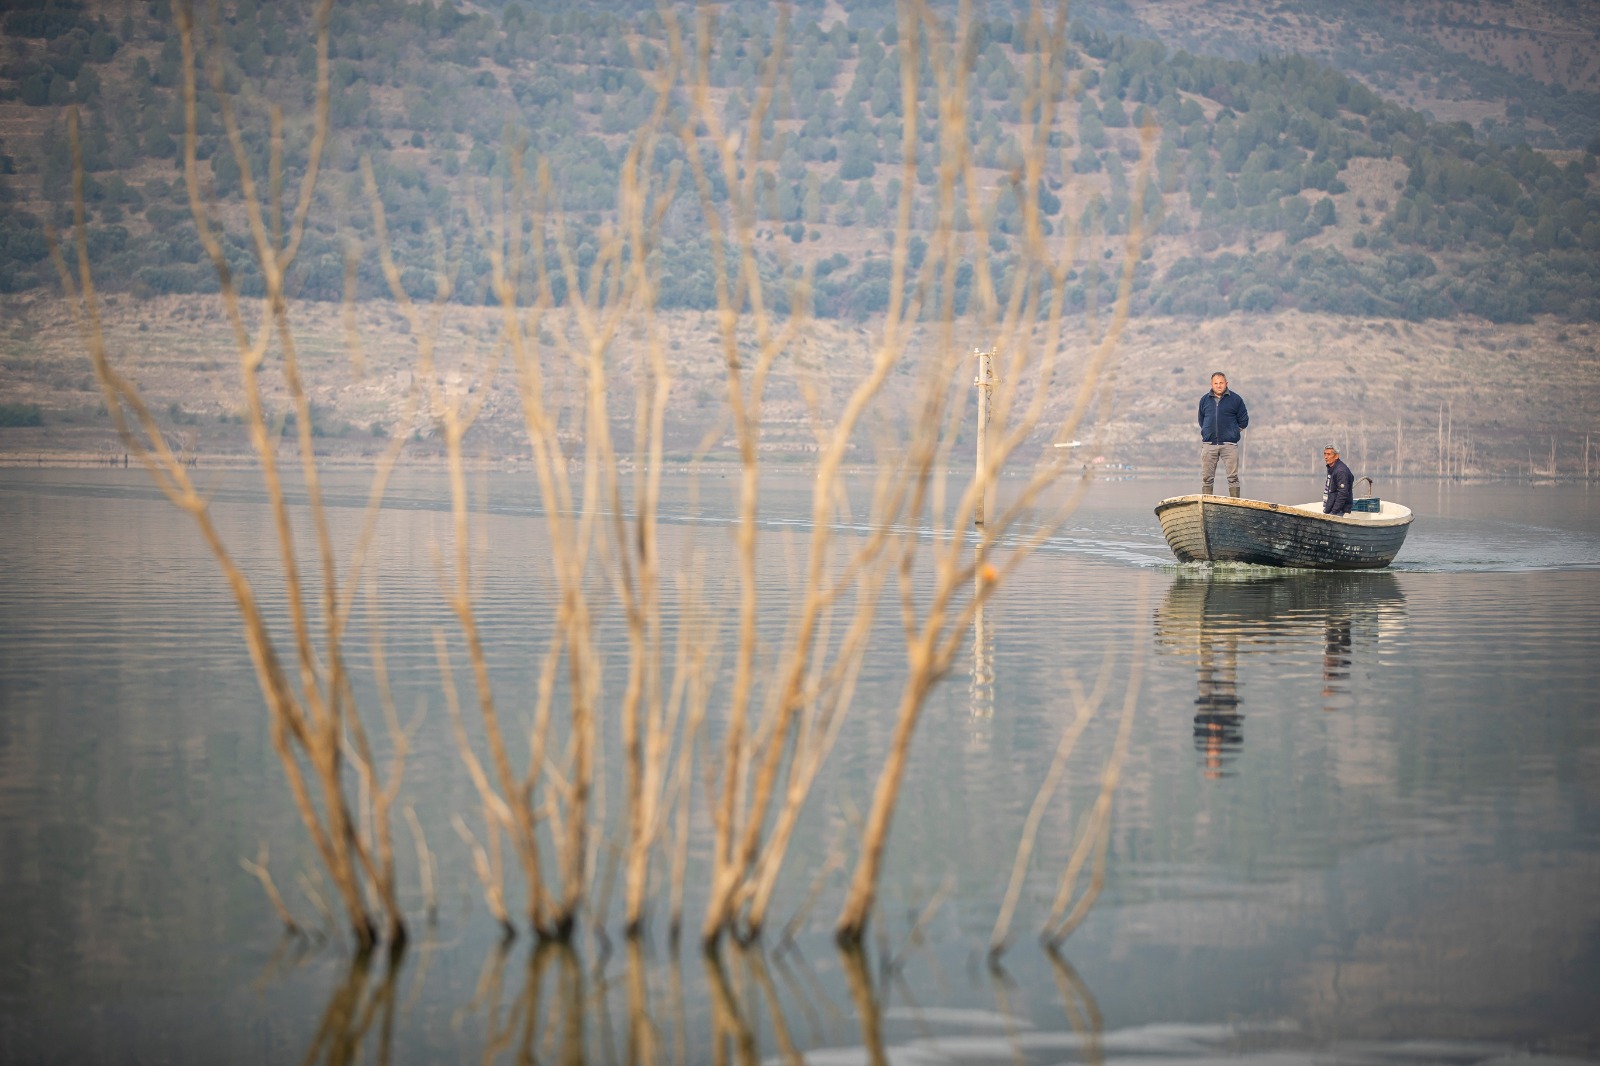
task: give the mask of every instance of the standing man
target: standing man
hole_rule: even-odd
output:
[[[1347,465],[1343,463],[1336,448],[1330,444],[1325,447],[1323,455],[1327,470],[1323,494],[1323,513],[1333,515],[1346,515],[1351,511],[1353,498],[1353,476]]]
[[[1202,438],[1201,458],[1203,494],[1213,494],[1214,478],[1219,459],[1223,464],[1227,479],[1229,497],[1239,498],[1241,493],[1238,469],[1238,447],[1242,432],[1249,424],[1247,408],[1242,398],[1229,390],[1225,374],[1216,371],[1211,378],[1211,390],[1200,399],[1198,411],[1198,422]]]

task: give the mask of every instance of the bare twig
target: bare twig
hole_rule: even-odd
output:
[[[1115,656],[1114,651],[1104,655],[1092,694],[1085,698],[1075,678],[1071,686],[1076,697],[1077,713],[1063,733],[1053,760],[1026,817],[1007,892],[990,939],[990,959],[998,958],[1009,946],[1009,926],[1018,901],[1039,825],[1079,738],[1097,709],[1108,687]]]
[[[268,867],[269,854],[267,845],[264,840],[254,862],[241,858],[240,865],[247,872],[258,879],[274,909],[283,923],[287,932],[297,934],[301,931],[299,924],[283,900],[273,880]]]

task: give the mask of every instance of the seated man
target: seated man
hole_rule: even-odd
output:
[[[1334,515],[1346,515],[1351,511],[1353,498],[1353,476],[1347,465],[1343,463],[1336,448],[1330,444],[1324,448],[1324,459],[1327,470],[1323,495],[1323,513]]]

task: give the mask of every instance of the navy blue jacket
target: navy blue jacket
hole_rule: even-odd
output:
[[[1198,419],[1202,441],[1210,444],[1239,443],[1242,429],[1247,428],[1249,421],[1246,405],[1239,395],[1228,389],[1219,400],[1208,390],[1199,402]]]
[[[1328,466],[1323,495],[1323,514],[1344,515],[1351,511],[1353,495],[1353,475],[1347,465],[1340,459],[1336,458],[1333,464]]]

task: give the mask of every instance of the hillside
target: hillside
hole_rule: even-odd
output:
[[[1199,55],[1073,23],[1065,44],[1061,118],[1040,202],[1048,223],[1114,239],[1128,224],[1139,125],[1160,127],[1155,180],[1143,204],[1158,224],[1141,267],[1135,311],[1204,316],[1287,309],[1422,319],[1466,313],[1511,322],[1549,313],[1571,321],[1600,320],[1600,198],[1594,153],[1504,146],[1463,123],[1436,124],[1314,60],[1289,55],[1241,61]],[[316,224],[296,268],[298,292],[316,300],[343,295],[346,252],[371,247],[372,223],[359,163],[369,157],[408,285],[420,297],[431,292],[436,232],[452,252],[455,298],[476,302],[485,293],[489,259],[463,208],[520,167],[560,174],[552,202],[583,270],[616,203],[618,166],[655,99],[643,76],[666,61],[668,38],[660,16],[602,13],[585,6],[464,5],[357,0],[334,7],[332,120],[337,134],[320,184]],[[180,53],[166,0],[144,5],[59,1],[4,16],[7,56],[0,77],[0,292],[53,285],[42,222],[65,223],[70,158],[62,112],[73,101],[83,109],[93,249],[105,286],[139,296],[212,291],[216,283],[193,235],[181,172]],[[767,4],[728,4],[706,44],[711,97],[731,129],[745,121],[776,48],[778,95],[762,129],[766,267],[774,280],[814,265],[818,278],[809,306],[816,315],[861,320],[883,310],[885,234],[901,196],[914,197],[913,227],[926,226],[938,159],[929,74],[921,79],[917,181],[905,182],[896,164],[905,119],[897,85],[901,48],[886,5],[868,5],[835,22],[821,5],[801,4],[782,36]],[[222,44],[224,79],[239,103],[248,158],[258,179],[269,169],[266,105],[281,102],[289,115],[285,177],[293,183],[307,134],[304,100],[315,59],[303,6],[236,2],[209,33]],[[1018,161],[1027,52],[1019,21],[997,18],[973,25],[967,39],[969,149],[999,188]],[[664,230],[664,308],[709,308],[712,253],[686,180]],[[219,97],[202,91],[197,126],[201,173],[233,231],[241,289],[260,287],[244,249],[239,168],[223,136]],[[985,222],[988,252],[1002,265],[1013,255],[1021,217],[1016,197],[997,197]],[[660,175],[708,145],[666,137],[653,148]],[[376,257],[359,255],[358,294],[385,294]],[[1067,292],[1076,309],[1110,292],[1085,279]],[[712,171],[712,209],[728,195]]]
[[[1126,5],[1106,4],[1104,17],[1120,13],[1114,21],[1133,35],[1155,37],[1173,48],[1246,60],[1263,55],[1301,54],[1326,62],[1386,98],[1445,122],[1467,122],[1479,137],[1507,145],[1526,142],[1539,147],[1578,149],[1600,137],[1600,7],[1582,0],[1503,0],[1499,2],[1459,2],[1455,0],[1411,0],[1403,5],[1365,0],[1290,0],[1262,5],[1231,0],[1132,0]]]
[[[1084,266],[1069,277],[1062,296],[1075,316],[1111,303],[1117,256],[1137,206],[1147,219],[1113,405],[1098,414],[1097,449],[1114,463],[1188,465],[1189,409],[1211,368],[1225,367],[1258,416],[1251,461],[1296,471],[1330,434],[1374,471],[1584,474],[1600,416],[1595,322],[1600,322],[1600,144],[1566,119],[1591,77],[1581,40],[1534,71],[1494,67],[1523,86],[1521,117],[1439,122],[1374,90],[1387,88],[1435,114],[1451,93],[1464,106],[1488,91],[1411,68],[1404,85],[1382,81],[1403,55],[1435,64],[1433,49],[1507,40],[1547,5],[1418,5],[1397,22],[1369,3],[1246,9],[1244,5],[1109,3],[1087,6],[1058,43],[1057,119],[1041,184],[1025,189],[1018,178],[1028,73],[1040,58],[1022,20],[993,12],[937,59],[964,64],[967,147],[986,192],[982,217],[956,219],[968,260],[954,273],[953,311],[972,333],[976,256],[986,256],[1005,299],[1029,207],[1038,206],[1045,235],[1081,234]],[[453,304],[445,349],[464,361],[463,381],[494,339],[485,215],[516,174],[552,176],[537,198],[550,295],[559,320],[571,284],[585,288],[618,204],[620,167],[658,102],[672,131],[646,145],[649,175],[663,201],[655,260],[676,378],[670,446],[679,457],[720,450],[721,371],[709,358],[715,256],[705,220],[730,212],[730,189],[712,166],[701,198],[687,172],[713,152],[708,129],[682,130],[684,81],[659,100],[651,79],[670,68],[672,29],[653,6],[352,0],[335,4],[331,30],[333,135],[291,281],[319,372],[317,426],[327,452],[359,457],[401,432],[428,455],[429,419],[398,420],[414,343],[387,299],[363,165],[369,166],[404,286],[416,299],[432,299],[442,251]],[[0,18],[0,452],[110,449],[105,417],[48,259],[47,225],[70,226],[68,106],[80,111],[90,246],[114,352],[147,387],[180,446],[212,457],[243,449],[231,354],[183,182],[182,55],[168,2],[22,0]],[[785,23],[767,3],[726,3],[708,30],[679,10],[688,55],[704,55],[708,97],[728,128],[755,134],[760,270],[776,310],[813,315],[810,337],[774,381],[766,445],[776,457],[810,447],[801,379],[836,388],[883,326],[894,216],[909,199],[914,266],[933,239],[940,147],[930,61],[919,68],[914,168],[898,163],[909,114],[899,91],[902,43],[890,4],[798,3]],[[306,5],[236,0],[200,20],[225,91],[200,90],[195,128],[197,172],[245,296],[262,291],[245,224],[242,169],[224,132],[223,100],[238,109],[245,166],[258,182],[272,172],[270,107],[284,109],[284,185],[296,190],[305,165],[316,54]],[[482,383],[492,394],[476,447],[505,458],[521,452],[509,378]],[[910,374],[886,390],[881,428],[892,434],[910,409]],[[1155,130],[1152,182],[1135,206],[1141,126]],[[352,296],[363,372],[350,361],[340,300]],[[769,71],[775,92],[763,122],[750,119]],[[864,437],[857,454],[892,445]],[[637,356],[618,342],[619,370]],[[1066,411],[1067,383],[1050,410]]]

